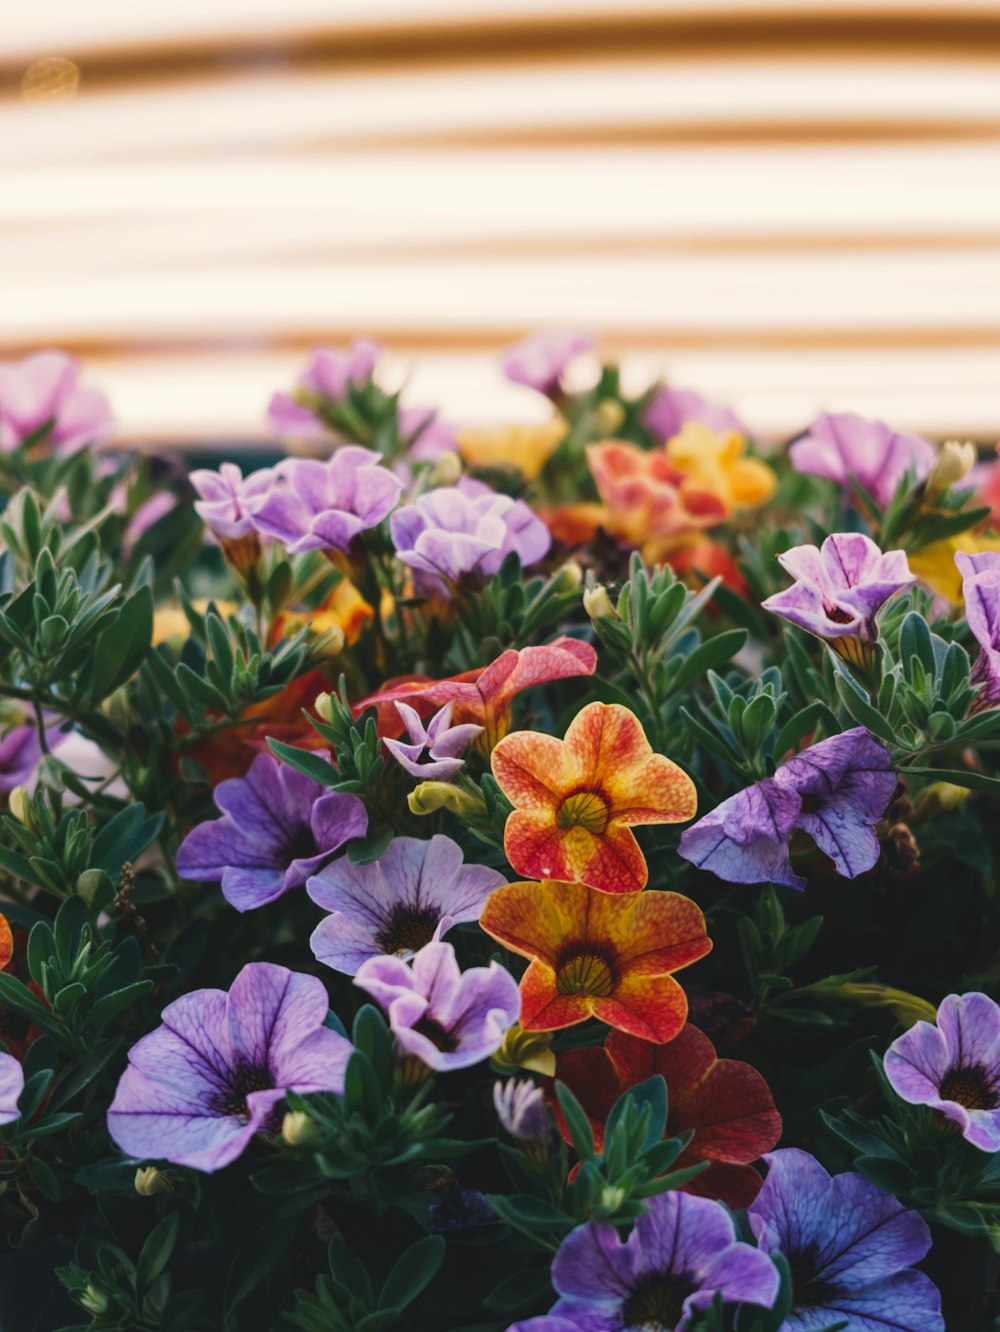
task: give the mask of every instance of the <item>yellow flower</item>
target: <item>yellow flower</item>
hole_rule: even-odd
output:
[[[470,429],[462,431],[457,435],[458,450],[466,464],[475,468],[510,467],[518,469],[526,480],[531,480],[537,476],[567,433],[567,422],[558,417],[541,426],[525,426],[517,425],[494,428]]]
[[[766,502],[773,494],[777,485],[775,473],[769,465],[757,459],[744,457],[747,440],[735,430],[715,431],[705,424],[693,420],[685,422],[680,432],[665,444],[667,458],[674,467],[697,486],[721,499],[730,510],[756,507]]]
[[[975,465],[978,455],[975,445],[970,442],[947,441],[943,445],[926,480],[926,493],[932,497],[942,494],[965,478]]]
[[[956,605],[963,604],[962,577],[955,563],[955,554],[960,552],[970,554],[986,551],[1000,551],[1000,539],[988,537],[969,531],[929,544],[908,557],[911,571],[935,593]]]
[[[154,617],[153,636],[152,641],[154,646],[176,639],[186,641],[190,635],[190,625],[186,615],[181,607],[175,603],[169,603],[156,610]],[[218,613],[224,620],[239,610],[237,602],[215,601],[214,605]],[[192,602],[193,608],[200,614],[204,615],[211,603],[206,599],[200,599]]]
[[[339,582],[334,590],[318,608],[310,612],[286,612],[277,623],[272,637],[292,635],[305,624],[316,636],[331,630],[339,630],[348,644],[355,644],[365,626],[374,618],[374,611],[349,579],[345,578]]]

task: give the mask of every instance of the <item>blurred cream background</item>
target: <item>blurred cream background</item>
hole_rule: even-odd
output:
[[[264,407],[273,388],[290,386],[311,345],[371,334],[387,347],[387,381],[408,384],[407,398],[461,422],[538,419],[546,404],[502,379],[496,352],[526,331],[577,328],[597,333],[636,387],[657,373],[727,401],[762,434],[791,433],[825,407],[882,416],[901,429],[994,442],[1000,432],[1000,2],[907,0],[691,0],[155,0],[39,0],[0,7],[0,358],[58,345],[85,359],[88,379],[109,391],[125,438],[151,445],[266,441]]]

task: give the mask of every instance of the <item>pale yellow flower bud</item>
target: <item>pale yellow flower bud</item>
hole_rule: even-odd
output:
[[[612,603],[606,587],[599,584],[586,588],[583,595],[584,610],[592,620],[617,618],[617,613]]]
[[[914,810],[921,819],[939,813],[952,811],[962,804],[971,794],[970,789],[945,781],[935,781],[921,789],[914,797]]]
[[[932,1023],[936,1021],[936,1010],[931,1003],[907,992],[877,983],[845,983],[836,988],[833,992],[868,1007],[888,1007],[899,1022],[907,1028],[922,1020]]]
[[[107,1312],[110,1306],[108,1295],[99,1287],[90,1282],[79,1297],[79,1302],[86,1311],[96,1316],[100,1316]]]
[[[309,1115],[301,1111],[290,1111],[285,1113],[282,1122],[281,1135],[288,1144],[294,1146],[300,1146],[306,1144],[317,1136],[317,1131],[315,1123]]]
[[[966,477],[976,463],[978,455],[975,445],[970,442],[947,441],[941,449],[927,479],[926,486],[928,495],[940,495]]]
[[[491,1058],[493,1064],[502,1069],[522,1069],[551,1077],[556,1073],[556,1058],[552,1048],[552,1034],[547,1032],[528,1032],[515,1023],[506,1032],[501,1045]]]
[[[554,575],[553,582],[560,593],[569,593],[579,588],[583,580],[583,571],[580,565],[574,561],[567,561]]]
[[[432,488],[455,486],[462,474],[462,463],[459,455],[452,451],[442,455],[434,465],[430,473],[429,482]]]
[[[439,781],[426,781],[419,784],[408,796],[408,804],[411,812],[417,815],[431,814],[443,808],[461,816],[484,814],[486,807],[481,797],[453,784]]]
[[[338,624],[322,629],[320,638],[313,645],[313,656],[328,657],[336,656],[344,649],[346,639],[344,631]]]
[[[155,1167],[150,1166],[138,1168],[135,1173],[134,1182],[135,1191],[142,1196],[151,1197],[160,1194],[168,1194],[173,1192],[173,1187],[168,1178]]]
[[[332,702],[330,692],[319,693],[313,704],[316,713],[320,719],[328,724],[332,724],[333,720]]]
[[[30,799],[26,787],[18,786],[11,791],[8,798],[8,806],[10,814],[22,825],[28,826],[30,806]]]
[[[597,411],[597,422],[599,431],[604,438],[610,438],[615,436],[625,420],[625,410],[621,403],[612,399],[605,399],[600,402]]]

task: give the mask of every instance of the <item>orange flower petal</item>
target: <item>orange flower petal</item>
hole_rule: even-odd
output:
[[[579,853],[586,849],[586,856],[578,854],[573,863],[573,873],[569,876],[605,894],[632,894],[641,892],[648,880],[648,866],[632,832],[614,822],[608,825],[601,836],[592,836],[579,827],[571,832],[581,835],[574,844]],[[584,849],[584,837],[588,843]]]
[[[513,951],[529,958],[541,958],[553,968],[566,940],[581,933],[584,927],[587,890],[578,885],[554,882],[514,882],[497,888],[488,899],[479,923],[487,933]]]
[[[663,755],[652,755],[644,761],[612,775],[611,781],[605,780],[604,789],[612,798],[612,815],[617,822],[633,825],[639,824],[683,822],[693,818],[697,810],[697,791],[691,778],[677,765]]]
[[[575,842],[570,834],[575,830],[560,828],[549,811],[527,810],[515,810],[509,815],[504,832],[504,849],[508,860],[517,872],[537,879],[576,880],[578,876],[574,867],[579,856],[574,857]]]
[[[631,972],[621,976],[612,994],[592,999],[593,1014],[600,1020],[615,1028],[649,1041],[662,1042],[671,1040],[682,1029],[687,1017],[688,1005],[683,989],[671,976],[651,976]]]
[[[10,962],[13,955],[13,939],[10,925],[5,916],[0,915],[0,970]]]
[[[590,787],[604,786],[607,790],[617,769],[632,767],[651,755],[653,751],[635,714],[622,705],[594,702],[584,707],[573,720],[565,735],[564,746],[573,755],[580,774],[580,781]]]
[[[595,937],[602,935],[611,941],[616,950],[620,967],[636,975],[660,975],[689,965],[711,952],[712,942],[707,936],[703,912],[695,903],[683,895],[671,892],[651,891],[631,899],[627,912],[615,912],[608,904],[622,901],[605,895],[595,896],[591,908],[591,930]]]
[[[557,811],[565,791],[580,781],[580,774],[565,742],[536,731],[515,731],[499,741],[492,753],[492,771],[501,788],[513,804],[523,809]]]
[[[564,994],[559,991],[555,971],[545,963],[536,960],[531,963],[520,982],[522,1008],[520,1018],[522,1028],[530,1031],[553,1030],[576,1024],[587,1019],[592,1013],[592,999],[583,993]]]

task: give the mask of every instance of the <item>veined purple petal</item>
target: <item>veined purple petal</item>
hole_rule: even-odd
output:
[[[801,799],[794,790],[770,779],[755,784],[729,798],[682,833],[678,849],[680,855],[700,868],[710,871],[727,882],[740,883],[773,882],[796,888],[804,887],[805,881],[792,870],[786,841],[801,808]]]
[[[21,1063],[11,1055],[0,1052],[0,1125],[10,1123],[19,1118],[18,1100],[24,1087],[24,1075]]]

